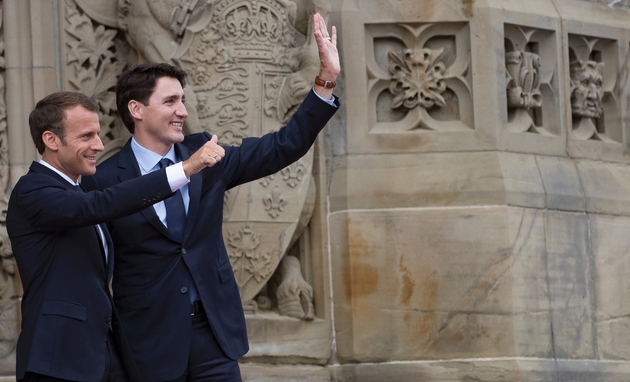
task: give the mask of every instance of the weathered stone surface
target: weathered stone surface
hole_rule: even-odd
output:
[[[581,160],[577,162],[577,167],[579,174],[585,197],[587,211],[591,213],[619,215],[630,215],[630,167],[625,165],[595,161],[585,161]]]
[[[630,250],[630,238],[628,234],[630,227],[630,219],[625,217],[598,215],[590,215],[591,225],[592,248],[594,259],[595,306],[598,356],[602,359],[630,360],[630,343],[626,340],[630,329],[630,306],[627,302],[627,292],[630,288]]]
[[[283,362],[299,362],[317,364],[325,364],[330,357],[332,338],[331,334],[332,328],[329,320],[317,319],[310,321],[305,321],[280,315],[270,312],[246,316],[247,322],[248,336],[250,340],[250,348],[246,358],[272,360],[283,359]]]
[[[354,365],[344,365],[332,368],[333,382],[378,382],[385,381],[408,382],[426,381],[439,382],[481,381],[488,382],[547,382],[551,381],[572,382],[625,382],[630,371],[630,364],[601,361],[581,361],[559,360],[529,359],[512,359],[508,357],[504,359],[420,362]]]
[[[323,367],[288,365],[272,365],[245,363],[240,363],[241,373],[243,382],[331,382],[330,371]]]
[[[556,210],[579,211],[586,211],[584,191],[575,161],[566,158],[541,156],[537,156],[536,160],[540,174],[546,198],[546,208]]]
[[[408,154],[368,156],[350,156],[343,159],[335,160],[333,176],[330,194],[331,210],[385,208],[476,206],[477,205],[503,205],[506,199],[499,159],[496,153],[485,153]]]
[[[394,211],[338,213],[333,216],[331,231],[340,233],[332,238],[335,243],[347,243],[347,248],[333,247],[333,281],[337,286],[335,313],[339,354],[342,359],[368,361],[459,358],[468,358],[475,354],[493,358],[502,355],[547,356],[551,348],[549,304],[546,282],[546,259],[540,243],[544,243],[544,221],[541,211],[495,207],[490,208],[416,209]],[[378,328],[389,327],[386,332]],[[350,314],[350,321],[343,319]]]
[[[588,217],[585,213],[562,213],[548,210],[545,224],[547,257],[548,261],[548,276],[550,299],[551,318],[554,346],[554,356],[558,358],[575,359],[590,359],[594,357],[595,340],[592,272],[592,257],[590,252]]]

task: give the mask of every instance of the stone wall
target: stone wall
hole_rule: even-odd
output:
[[[317,10],[338,27],[342,72],[336,91],[343,105],[306,158],[300,164],[225,197],[225,236],[246,307],[251,350],[241,361],[245,381],[626,381],[630,379],[630,280],[630,137],[630,1],[624,0],[221,0],[207,2],[127,0],[2,0],[0,133],[0,202],[37,156],[28,134],[27,116],[36,101],[54,90],[79,90],[97,98],[101,106],[102,137],[107,149],[101,159],[118,150],[128,137],[116,115],[113,91],[116,76],[126,67],[140,61],[171,61],[189,70],[189,131],[207,130],[229,143],[279,127],[299,103],[317,69],[307,20]],[[3,239],[0,315],[0,373],[10,379],[14,369],[20,287],[7,238]],[[235,12],[255,22],[264,12],[284,33],[261,32],[255,44],[220,23]],[[283,259],[300,260],[294,276],[310,305],[281,300],[275,290],[288,277]],[[234,97],[230,113],[218,115],[215,110],[226,110],[225,96]],[[257,273],[248,273],[244,261],[256,260]],[[215,86],[223,81],[238,84],[234,88]],[[170,24],[172,13],[183,17]],[[251,247],[238,246],[246,238]]]
[[[630,348],[627,341],[630,244],[628,142],[630,15],[627,2],[543,1],[360,1],[344,1],[338,13],[344,69],[344,119],[333,131],[329,221],[337,353],[340,365],[333,370],[334,379],[341,381],[561,381],[617,381],[628,380]]]

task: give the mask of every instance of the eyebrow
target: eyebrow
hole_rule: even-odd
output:
[[[173,98],[177,99],[182,98],[180,99],[185,99],[185,94],[180,95],[176,93],[174,94],[172,94],[164,96],[163,99],[164,100],[175,99]]]

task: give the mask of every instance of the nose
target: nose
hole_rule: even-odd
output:
[[[183,118],[187,118],[188,115],[187,110],[184,104],[180,102],[179,105],[179,106],[176,110],[176,115],[179,117]]]
[[[91,149],[96,152],[100,152],[104,150],[104,146],[99,136],[97,135],[94,140],[93,140]]]

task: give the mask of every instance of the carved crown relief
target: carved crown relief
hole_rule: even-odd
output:
[[[569,60],[568,75],[571,87],[571,109],[572,123],[571,136],[577,140],[590,140],[621,143],[623,141],[617,97],[614,91],[617,87],[618,61],[618,52],[617,43],[611,40],[574,35],[569,35]]]
[[[370,132],[375,133],[397,133],[421,130],[438,131],[465,131],[473,129],[472,94],[469,50],[470,46],[468,25],[461,23],[445,23],[441,24],[391,24],[366,25],[368,45],[366,51],[370,121]]]
[[[557,95],[559,91],[556,56],[557,48],[552,31],[505,24],[505,49],[506,91],[508,114],[507,130],[513,132],[547,135],[560,135],[559,124],[559,108]]]

